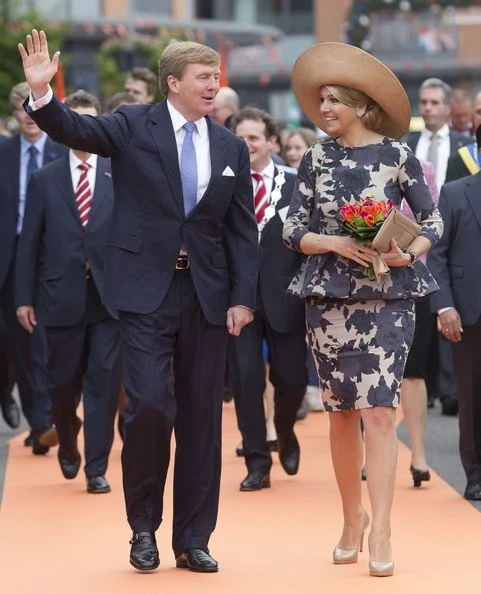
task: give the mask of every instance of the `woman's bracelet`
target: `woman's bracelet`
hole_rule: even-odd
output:
[[[320,246],[321,236],[320,234],[316,237],[315,241],[315,245],[316,253],[319,254],[321,253]]]

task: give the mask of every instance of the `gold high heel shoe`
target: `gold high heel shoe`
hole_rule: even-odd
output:
[[[389,577],[393,575],[394,571],[394,561],[386,562],[379,562],[369,560],[369,572],[370,576],[377,577]]]
[[[360,537],[359,546],[353,549],[343,549],[337,545],[333,551],[333,564],[352,564],[357,562],[358,558],[358,553],[363,551],[364,533],[369,524],[369,516],[365,512],[364,526]]]
[[[394,562],[383,562],[369,561],[369,572],[370,576],[379,577],[389,577],[393,575],[394,571]]]

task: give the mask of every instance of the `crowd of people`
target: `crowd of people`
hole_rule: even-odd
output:
[[[310,411],[329,413],[331,454],[345,520],[333,554],[334,564],[356,563],[369,526],[369,575],[382,577],[394,574],[390,521],[397,460],[396,409],[401,403],[411,443],[411,472],[415,488],[431,478],[423,446],[427,408],[439,398],[444,415],[459,415],[461,460],[467,477],[465,499],[481,500],[481,424],[478,385],[481,304],[476,244],[481,248],[478,148],[481,144],[481,93],[473,98],[432,77],[419,86],[419,110],[426,127],[419,133],[409,133],[411,106],[401,83],[385,65],[356,47],[335,43],[319,43],[300,54],[292,73],[293,90],[310,126],[282,129],[266,110],[242,103],[234,88],[220,87],[220,55],[200,43],[171,43],[160,57],[158,77],[146,68],[135,68],[126,76],[124,89],[106,101],[104,110],[93,94],[79,89],[60,102],[49,86],[59,64],[59,53],[49,54],[46,33],[34,30],[19,47],[26,78],[12,89],[10,102],[18,133],[0,142],[0,282],[1,314],[0,407],[8,426],[18,428],[22,413],[30,428],[24,444],[39,456],[56,446],[60,469],[66,480],[77,477],[82,463],[77,437],[83,426],[86,490],[94,495],[111,491],[106,472],[116,423],[122,439],[123,485],[127,517],[132,533],[129,563],[140,572],[154,570],[160,563],[155,534],[162,522],[164,486],[171,455],[171,435],[175,433],[173,550],[177,567],[207,573],[219,571],[208,545],[217,520],[221,466],[222,405],[232,393],[242,442],[237,449],[247,468],[239,491],[260,491],[269,487],[273,451],[287,475],[297,475],[302,455],[294,425]],[[392,203],[420,226],[420,233],[405,250],[393,240],[382,257],[390,272],[380,281],[365,274],[379,252],[340,232],[340,207],[368,197]],[[367,480],[371,517],[362,501],[362,479]],[[11,394],[16,382],[21,406]],[[158,87],[165,100],[155,103]]]

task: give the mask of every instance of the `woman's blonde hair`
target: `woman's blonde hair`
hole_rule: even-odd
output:
[[[358,116],[364,126],[371,131],[382,134],[383,125],[385,122],[385,113],[381,107],[370,97],[361,91],[351,88],[342,86],[328,85],[327,87],[330,93],[342,103],[352,108],[357,108],[361,106],[366,106],[365,112],[362,116]]]

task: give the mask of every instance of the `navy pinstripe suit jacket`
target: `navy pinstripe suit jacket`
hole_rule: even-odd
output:
[[[111,158],[115,203],[107,240],[104,280],[104,301],[115,309],[145,314],[154,312],[160,305],[170,285],[181,246],[185,246],[191,261],[191,271],[195,289],[205,316],[210,323],[223,326],[226,322],[226,311],[229,306],[243,305],[254,309],[258,266],[258,239],[253,207],[249,157],[245,142],[207,117],[212,171],[209,185],[203,197],[188,216],[184,216],[181,182],[175,137],[166,101],[153,105],[129,105],[108,116],[92,117],[72,112],[54,97],[48,105],[30,114],[40,127],[48,132],[52,138],[73,148]],[[228,166],[235,175],[222,174]]]
[[[47,165],[32,175],[28,190],[28,197],[23,228],[18,245],[16,261],[17,271],[15,282],[16,290],[16,305],[35,305],[38,319],[46,326],[68,326],[78,323],[84,314],[86,306],[87,284],[85,267],[88,260],[95,285],[101,298],[103,294],[103,281],[105,240],[113,207],[114,199],[109,159],[97,159],[96,179],[88,225],[83,230],[72,184],[69,154]],[[111,315],[116,316],[116,312],[110,311]]]
[[[19,204],[20,162],[20,137],[16,136],[0,143],[0,150],[0,288],[2,287],[15,253]],[[57,159],[67,152],[66,148],[47,138],[44,150],[43,165]]]

